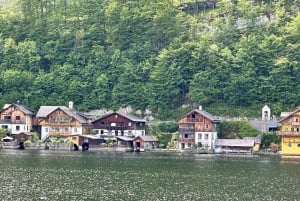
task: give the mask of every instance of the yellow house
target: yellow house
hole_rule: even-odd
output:
[[[282,154],[299,154],[300,156],[300,108],[297,108],[297,109],[290,113],[286,116],[282,118],[279,122],[281,124],[281,128],[279,134],[281,137],[281,148]]]

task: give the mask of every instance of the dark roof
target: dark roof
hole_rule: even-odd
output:
[[[124,141],[133,141],[134,139],[130,137],[124,136],[116,136],[117,139]]]
[[[261,120],[249,120],[248,123],[253,127],[259,131],[268,130],[270,128],[276,128],[280,127],[280,125],[277,121],[273,120],[267,120],[269,121]]]
[[[97,121],[101,119],[103,119],[109,116],[116,114],[120,115],[132,121],[137,122],[145,122],[147,121],[143,119],[135,116],[131,114],[127,114],[126,112],[126,114],[121,112],[113,112],[108,114],[107,114],[93,121],[92,123]]]
[[[211,114],[203,110],[195,109],[193,110],[188,113],[184,115],[179,119],[181,119],[186,116],[194,112],[195,112],[202,115],[208,119],[214,122],[219,122],[220,120],[218,118]]]
[[[243,137],[243,139],[248,140],[254,140],[254,143],[257,144],[261,144],[261,138],[259,137]]]
[[[254,140],[238,139],[216,139],[215,144],[215,146],[220,146],[237,147],[253,147],[254,145]]]
[[[137,136],[135,139],[139,138],[143,140],[145,142],[157,142],[158,141],[156,137],[154,136],[150,136],[144,135],[146,136]]]
[[[36,116],[38,117],[36,118],[45,118],[50,114],[55,111],[55,110],[60,109],[70,116],[74,118],[80,122],[81,123],[88,123],[88,118],[83,113],[73,109],[69,108],[65,106],[41,106]]]
[[[1,110],[1,112],[6,109],[12,106],[13,106],[17,108],[25,114],[30,115],[34,115],[34,111],[23,105],[19,104],[18,104],[12,103],[14,104],[9,104],[4,108]]]

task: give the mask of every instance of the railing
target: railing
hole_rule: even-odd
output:
[[[204,118],[186,118],[186,120],[185,118],[186,122],[203,122],[204,120]]]
[[[296,132],[284,131],[280,131],[279,130],[278,135],[285,136],[300,136],[300,132]]]
[[[179,137],[178,142],[186,142],[191,143],[195,142],[194,138],[180,138]]]
[[[193,132],[196,130],[192,127],[187,127],[185,128],[183,127],[178,129],[180,133],[181,132]]]
[[[65,130],[64,132],[58,131],[59,132],[55,131],[50,131],[49,134],[49,136],[68,136],[72,134],[70,131],[66,132]]]
[[[295,126],[300,125],[300,122],[292,122],[292,125]]]

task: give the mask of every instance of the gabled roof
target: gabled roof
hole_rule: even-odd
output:
[[[144,135],[146,136],[138,136],[134,139],[136,140],[138,138],[142,139],[144,142],[157,142],[158,141],[156,137],[154,136],[150,136]]]
[[[124,136],[116,136],[117,139],[124,141],[133,141],[134,139],[130,137]]]
[[[216,139],[215,144],[215,146],[220,146],[237,147],[253,147],[254,145],[254,140],[252,139],[253,140],[239,139]]]
[[[292,116],[296,113],[300,111],[300,107],[297,107],[294,111],[288,114],[278,121],[281,122],[287,119]]]
[[[1,109],[1,113],[2,111],[7,109],[8,108],[12,106],[17,108],[25,114],[28,115],[34,115],[34,111],[23,105],[19,104],[12,103],[14,104],[6,104],[2,110]]]
[[[196,112],[197,113],[202,115],[208,119],[214,122],[219,122],[220,120],[216,117],[209,113],[203,110],[195,109],[193,110],[188,113],[184,115],[179,119],[181,119],[186,116],[191,114],[192,113]]]
[[[143,119],[130,114],[125,114],[121,112],[113,112],[108,114],[107,114],[97,119],[92,122],[93,123],[100,120],[112,115],[115,115],[116,114],[124,117],[134,122],[145,122],[147,121]]]
[[[69,108],[65,106],[41,106],[36,116],[38,117],[36,118],[45,118],[50,114],[55,111],[59,109],[65,112],[65,113],[79,121],[81,123],[88,123],[88,118],[81,112],[74,109]]]

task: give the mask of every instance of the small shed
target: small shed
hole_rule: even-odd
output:
[[[134,139],[130,137],[124,136],[118,136],[116,137],[117,141],[117,146],[119,147],[128,149],[133,150],[133,143]]]
[[[216,139],[215,146],[215,153],[237,153],[248,154],[252,154],[254,149],[254,141],[253,139],[249,140],[245,139]]]
[[[134,139],[135,145],[135,149],[140,151],[144,151],[148,149],[152,149],[157,148],[158,144],[158,141],[156,137],[154,136],[138,136]]]
[[[72,143],[77,145],[79,146],[83,144],[84,143],[88,143],[90,147],[93,146],[97,146],[103,143],[104,143],[104,138],[98,137],[100,136],[90,135],[85,135],[73,134],[75,135],[70,135],[68,138],[68,139],[73,142]]]

